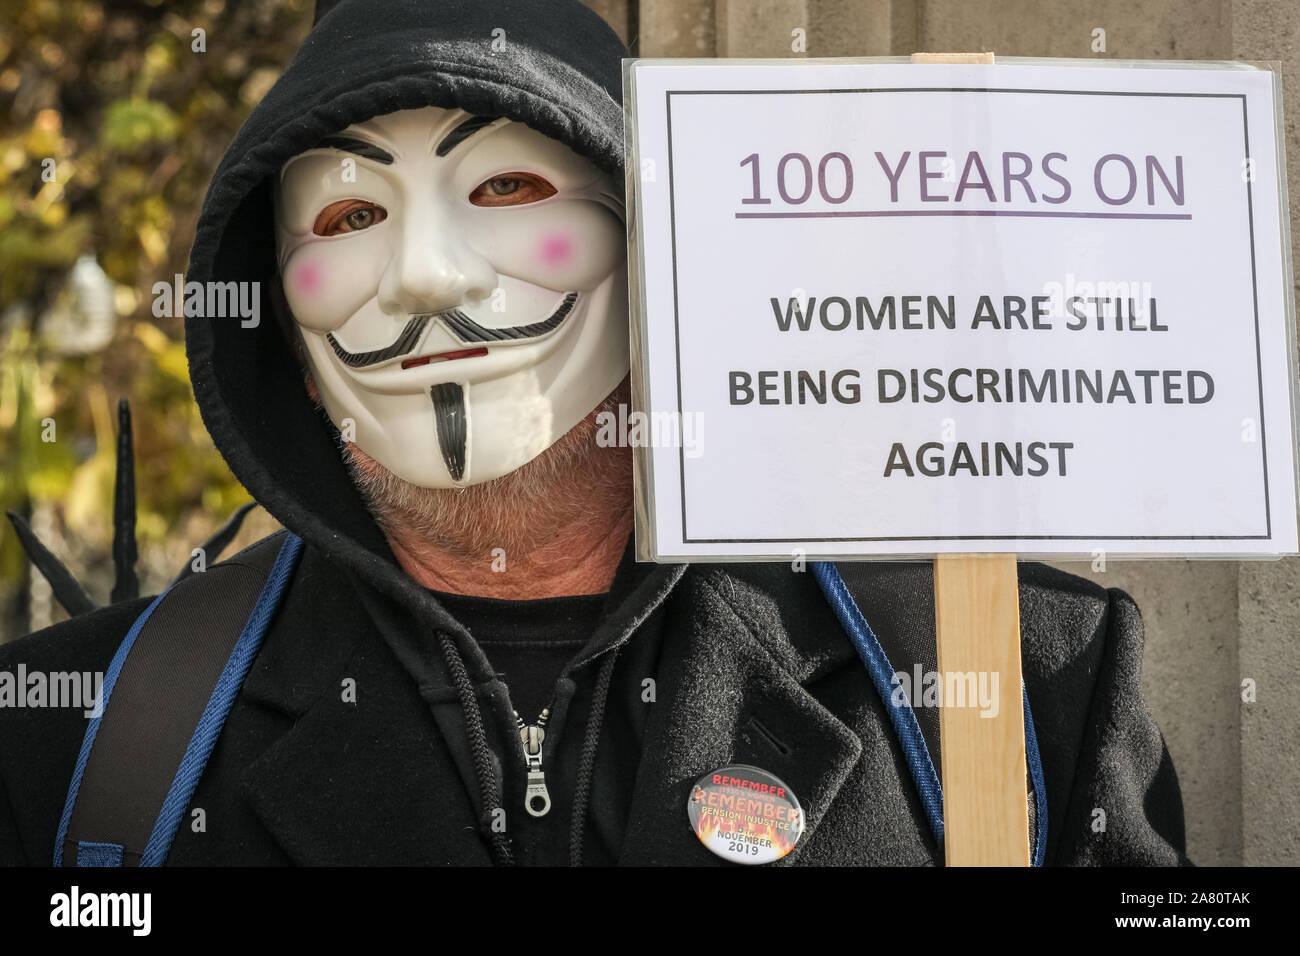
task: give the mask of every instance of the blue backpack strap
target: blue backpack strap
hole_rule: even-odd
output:
[[[155,599],[135,622],[118,649],[105,676],[99,710],[88,725],[69,788],[54,849],[54,866],[159,866],[164,861],[211,752],[293,572],[303,542],[282,530],[203,572],[181,580]]]
[[[937,671],[937,650],[934,644],[932,592],[900,595],[903,601],[930,602],[930,615],[912,616],[909,623],[915,626],[889,633],[884,641],[873,631],[859,605],[866,602],[873,583],[892,600],[896,595],[895,582],[875,581],[870,575],[882,572],[881,567],[863,563],[846,565],[847,578],[833,562],[815,562],[810,567],[831,607],[866,668],[895,731],[936,843],[942,848],[944,832],[942,786],[932,754],[939,755],[938,710],[922,708],[923,721],[897,681],[895,663],[908,667],[918,665],[924,672]],[[1022,682],[1028,779],[1034,798],[1030,808],[1030,830],[1033,840],[1031,864],[1042,866],[1046,855],[1047,811],[1043,772],[1027,693]]]
[[[1047,850],[1048,813],[1044,777],[1038,744],[1027,691],[1022,678],[1027,767],[1034,795],[1033,812],[1031,823],[1035,836],[1031,862],[1032,866],[1043,866]]]

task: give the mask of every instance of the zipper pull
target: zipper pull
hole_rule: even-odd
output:
[[[551,800],[545,782],[545,778],[542,766],[542,747],[545,737],[544,727],[549,716],[549,708],[543,710],[535,725],[526,725],[516,712],[515,716],[525,754],[526,767],[528,772],[524,803],[526,811],[535,818],[545,816],[551,807]]]

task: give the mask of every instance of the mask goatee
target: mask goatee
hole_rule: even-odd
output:
[[[463,386],[457,383],[446,383],[431,386],[431,398],[434,405],[437,437],[444,461],[453,481],[460,482],[464,476],[467,463],[467,411]]]

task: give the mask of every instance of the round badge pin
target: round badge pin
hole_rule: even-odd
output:
[[[702,843],[718,857],[744,864],[762,864],[781,859],[793,850],[804,829],[804,814],[797,797],[779,778],[757,767],[746,765],[730,765],[704,775],[696,781],[688,798],[687,811],[691,827]]]

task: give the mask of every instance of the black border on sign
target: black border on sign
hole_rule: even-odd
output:
[[[1258,287],[1254,235],[1252,178],[1247,181],[1248,221],[1259,401],[1259,422],[1264,494],[1266,533],[1251,535],[1008,535],[986,534],[951,535],[752,538],[690,538],[687,533],[684,442],[679,449],[679,486],[683,544],[745,543],[750,544],[782,544],[795,543],[951,541],[964,540],[1072,540],[1095,541],[1184,540],[1271,540],[1271,508],[1269,492],[1262,378],[1262,356],[1259,325]],[[677,251],[671,109],[673,96],[781,95],[957,92],[1103,96],[1162,97],[1237,99],[1241,100],[1245,157],[1248,169],[1251,157],[1248,130],[1247,98],[1245,94],[1020,89],[979,87],[951,88],[928,87],[899,88],[761,90],[665,90],[669,176],[671,248],[673,287],[675,355],[679,422],[684,414],[682,403],[680,325],[678,296]]]

